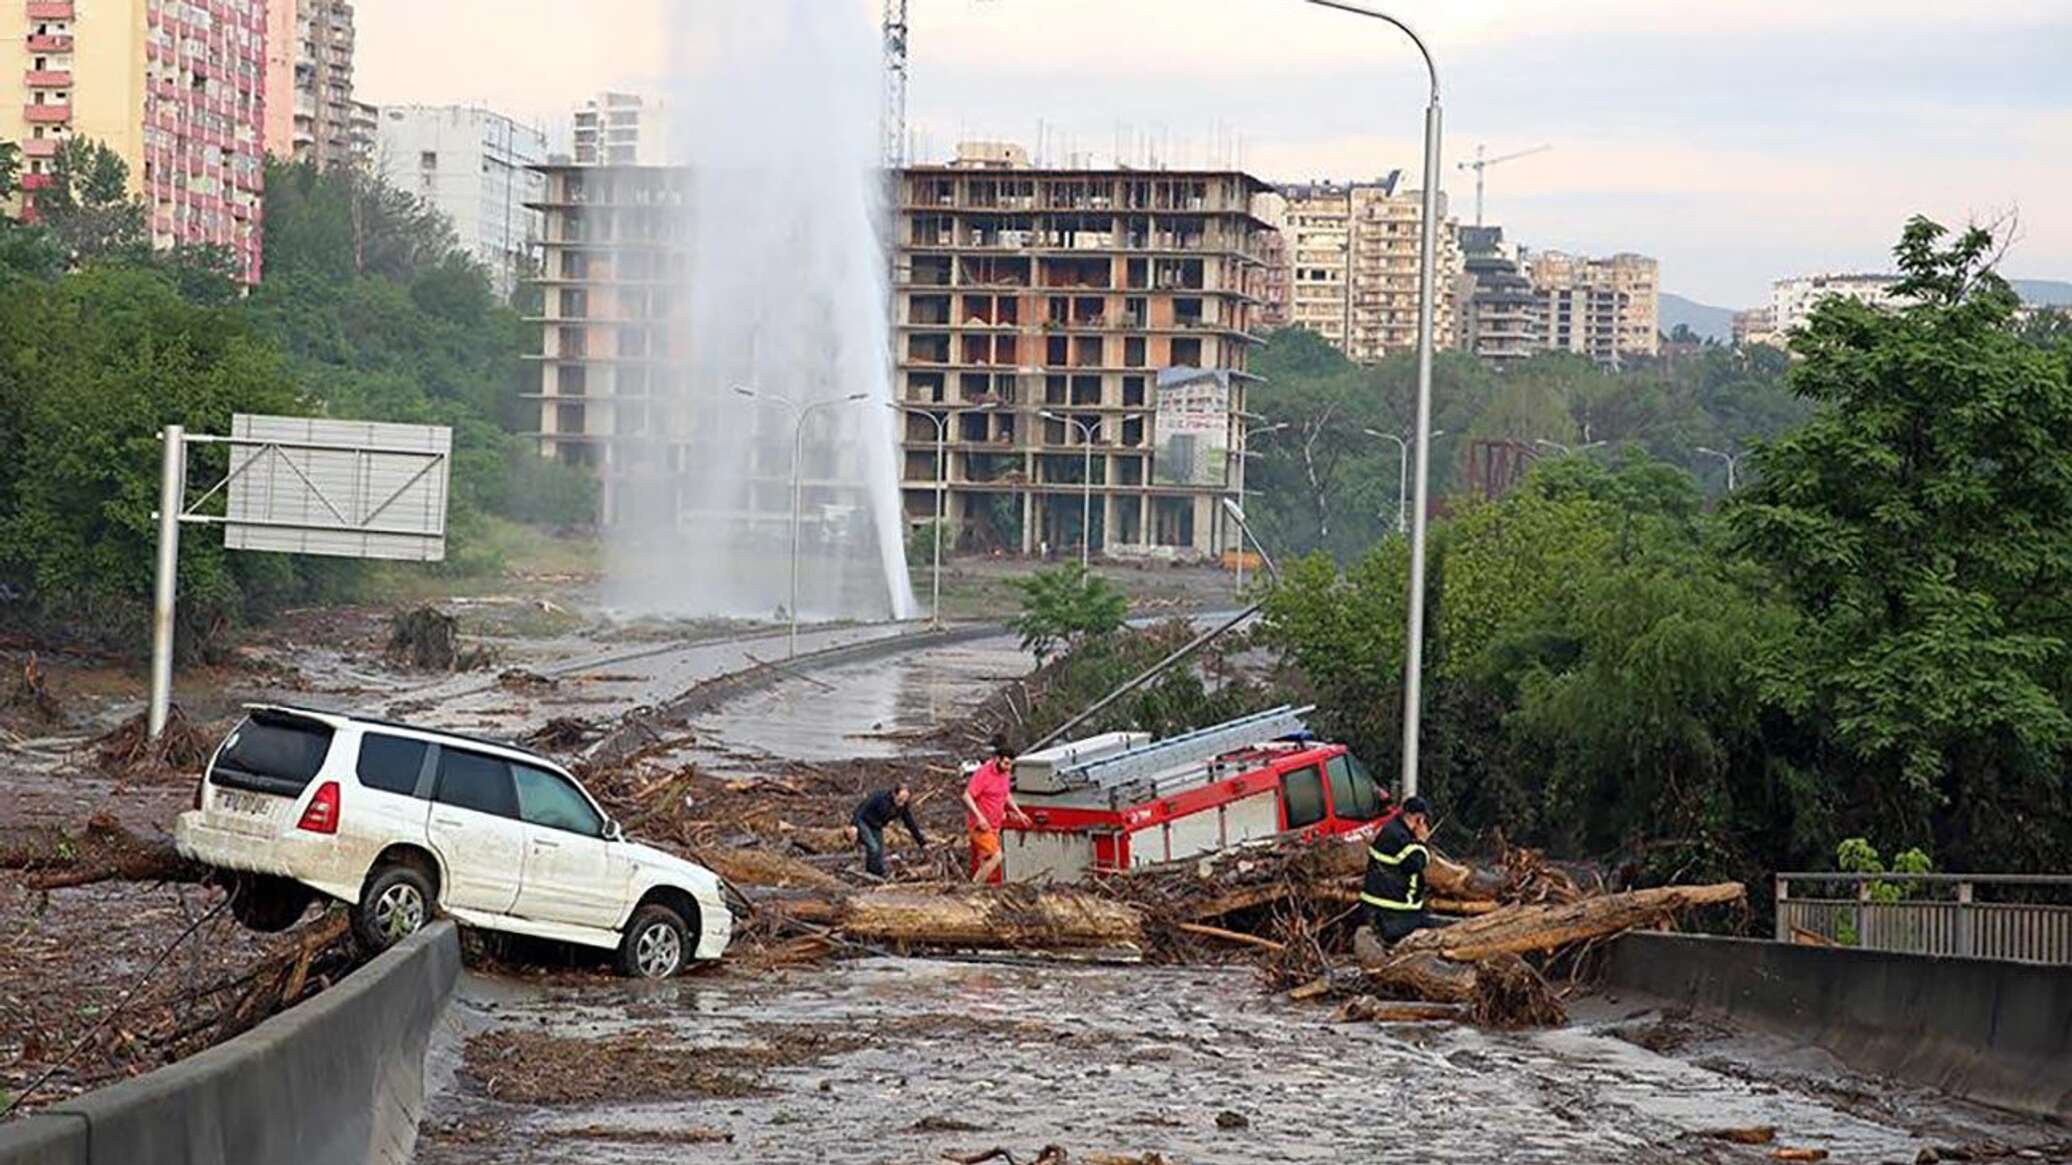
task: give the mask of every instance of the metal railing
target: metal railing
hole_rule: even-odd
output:
[[[1872,874],[1795,872],[1776,875],[1776,937],[1778,941],[1828,941],[1864,949],[2072,965],[2072,875]],[[1817,886],[1816,894],[1794,893],[1794,888]],[[1891,888],[1898,896],[1873,891],[1880,886]]]

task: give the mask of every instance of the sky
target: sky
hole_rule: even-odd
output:
[[[1546,144],[1553,148],[1488,169],[1486,219],[1529,247],[1593,253],[1637,251],[1660,259],[1663,289],[1727,308],[1766,302],[1771,279],[1817,271],[1884,270],[1904,219],[1921,212],[1949,225],[2012,218],[2017,237],[2003,268],[2012,277],[2072,278],[2072,0],[1387,0],[1388,10],[1418,28],[1438,62],[1445,115],[1443,182],[1453,214],[1472,220],[1474,176],[1455,168],[1482,144],[1492,156]],[[910,128],[917,160],[941,160],[966,138],[1017,140],[1053,161],[1163,158],[1170,164],[1238,163],[1267,180],[1369,177],[1402,168],[1406,187],[1420,185],[1424,69],[1411,43],[1385,24],[1291,0],[911,0]],[[698,37],[684,0],[358,0],[358,97],[377,103],[479,103],[553,127],[574,104],[606,87],[666,93],[678,38]],[[875,0],[826,0],[830,19],[876,20]]]

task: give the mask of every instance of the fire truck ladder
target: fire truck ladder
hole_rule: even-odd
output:
[[[1111,789],[1194,762],[1204,763],[1239,748],[1307,730],[1302,717],[1315,707],[1286,705],[1167,738],[1099,760],[1063,767],[1058,775],[1067,783]]]

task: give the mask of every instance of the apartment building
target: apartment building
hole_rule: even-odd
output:
[[[1501,226],[1461,226],[1458,232],[1464,267],[1456,346],[1500,369],[1525,359],[1546,346],[1545,321],[1541,313],[1541,299],[1520,267],[1518,247],[1504,240]]]
[[[1625,357],[1659,353],[1659,273],[1656,259],[1631,253],[1620,253],[1607,258],[1591,258],[1554,251],[1532,253],[1527,264],[1529,277],[1540,302],[1546,348],[1581,353],[1604,367],[1617,368]]]
[[[266,26],[264,0],[25,0],[0,32],[0,139],[20,143],[26,199],[51,183],[57,149],[69,137],[101,141],[128,163],[131,190],[145,200],[155,245],[221,245],[236,255],[244,278],[255,282],[260,274]]]
[[[1785,335],[1805,325],[1815,305],[1826,298],[1838,296],[1877,306],[1900,306],[1904,301],[1893,291],[1901,277],[1894,275],[1857,273],[1851,274],[1827,273],[1774,280],[1770,309],[1772,330],[1780,341]]]
[[[1286,202],[1282,239],[1287,289],[1287,323],[1316,331],[1358,363],[1374,363],[1394,353],[1415,350],[1418,339],[1420,239],[1423,195],[1417,191],[1396,192],[1397,175],[1370,182],[1298,184],[1279,188]],[[1464,268],[1455,225],[1446,219],[1443,194],[1436,271],[1438,298],[1434,331],[1435,347],[1452,347],[1456,341],[1459,286]]]
[[[578,165],[657,166],[671,162],[667,109],[663,102],[633,94],[606,92],[580,106],[573,114],[573,158]]]
[[[277,158],[312,162],[321,167],[364,163],[373,143],[372,108],[354,100],[355,23],[352,0],[266,0],[270,48],[266,58],[266,87],[269,103],[264,147]]]
[[[1011,152],[974,145],[946,164],[909,167],[899,176],[895,271],[895,396],[909,411],[901,435],[904,510],[911,521],[927,520],[935,511],[937,420],[947,424],[947,518],[962,549],[1060,553],[1087,541],[1105,554],[1182,557],[1218,554],[1235,544],[1235,532],[1218,507],[1243,489],[1248,350],[1254,343],[1264,273],[1260,252],[1270,226],[1253,212],[1267,185],[1241,172],[1037,168]],[[1092,487],[1090,530],[1081,529],[1087,486]]]
[[[542,349],[530,358],[540,364],[538,438],[540,455],[595,470],[602,484],[602,522],[617,520],[628,475],[680,467],[690,421],[673,409],[682,396],[683,363],[677,358],[685,329],[681,311],[686,259],[682,244],[688,175],[682,168],[553,164],[532,166],[540,190],[525,206],[541,215],[539,311],[531,320],[540,326]]]
[[[371,167],[397,189],[413,192],[438,208],[451,221],[460,240],[489,271],[499,295],[508,297],[521,279],[533,270],[542,230],[541,204],[546,190],[546,176],[535,168],[546,163],[547,147],[544,131],[480,106],[397,105],[380,109],[376,123],[377,143],[371,150]]]
[[[1781,338],[1777,333],[1773,308],[1768,305],[1757,308],[1733,312],[1731,319],[1731,337],[1733,345],[1738,347],[1756,344],[1768,344],[1781,347]]]

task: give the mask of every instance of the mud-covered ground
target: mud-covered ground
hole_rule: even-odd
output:
[[[1100,1153],[1190,1162],[1328,1162],[1386,1157],[1427,1162],[1758,1162],[1780,1146],[1826,1149],[1832,1162],[1914,1162],[1924,1148],[2015,1146],[2046,1154],[2072,1153],[2064,1130],[2015,1120],[1906,1087],[1854,1076],[1827,1058],[1687,1023],[1667,1022],[1640,1000],[1583,1007],[1586,1018],[1556,1030],[1502,1035],[1451,1024],[1331,1024],[1329,1009],[1264,996],[1250,972],[1016,961],[1000,963],[879,959],[768,974],[717,971],[654,987],[597,979],[537,983],[469,976],[433,1057],[436,1089],[416,1159],[425,1165],[740,1161],[818,1163],[931,1162],[1003,1146],[1023,1162],[1055,1143],[1081,1161]],[[1753,1148],[1701,1135],[1714,1129],[1775,1127],[1774,1142]]]

